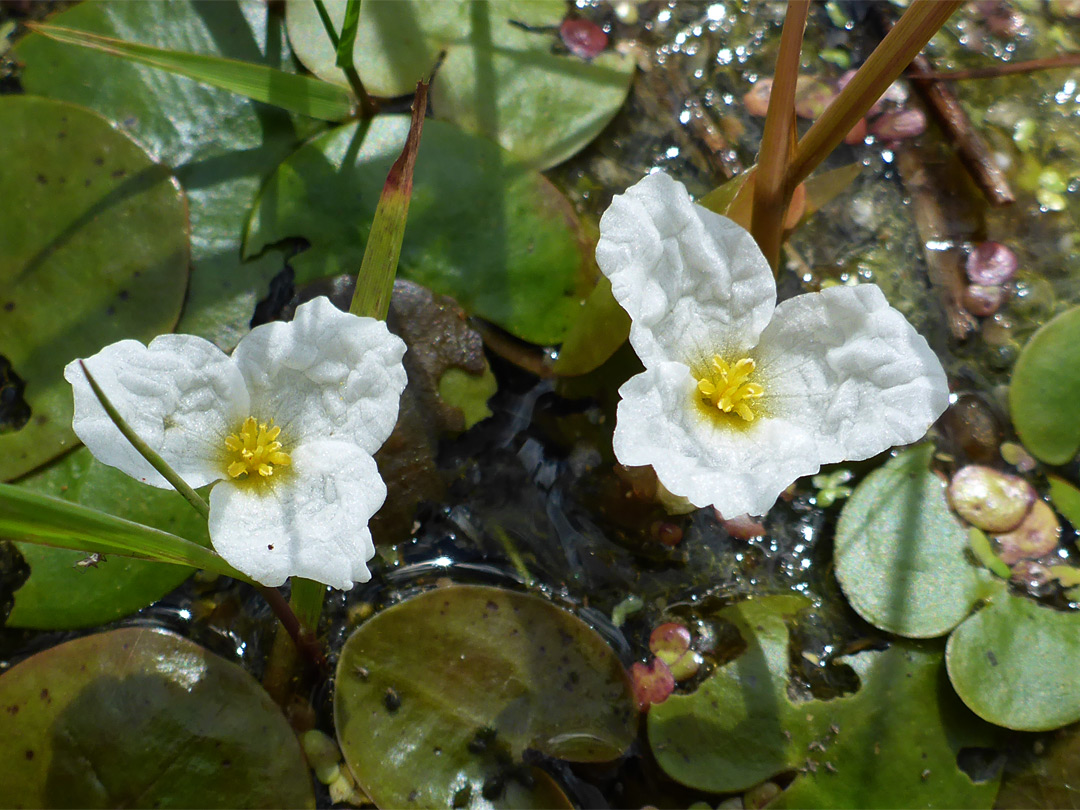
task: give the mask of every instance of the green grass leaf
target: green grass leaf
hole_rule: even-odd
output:
[[[44,24],[28,24],[31,29],[56,41],[88,48],[184,76],[201,83],[229,91],[248,98],[321,120],[340,121],[349,117],[354,111],[354,99],[348,91],[340,86],[314,78],[289,73],[267,66],[209,55],[190,53],[150,46],[59,26]]]

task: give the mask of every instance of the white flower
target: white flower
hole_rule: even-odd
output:
[[[767,513],[781,492],[797,478],[817,472],[822,464],[868,458],[891,447],[917,441],[948,405],[947,379],[938,360],[925,341],[873,284],[833,288],[792,298],[777,306],[774,275],[750,234],[731,221],[692,203],[684,187],[663,173],[651,174],[614,200],[601,219],[596,261],[612,284],[613,295],[632,317],[630,341],[646,369],[622,385],[614,439],[615,454],[623,465],[652,465],[662,485],[699,507],[713,505],[724,516]]]
[[[193,488],[217,482],[210,493],[209,533],[215,550],[232,565],[264,585],[280,585],[289,575],[310,578],[343,590],[371,578],[366,563],[375,553],[367,523],[382,504],[387,492],[372,456],[392,431],[407,376],[401,362],[406,346],[380,321],[344,313],[322,296],[299,307],[292,322],[275,322],[256,327],[242,339],[230,358],[203,338],[179,334],[160,335],[147,346],[131,339],[111,344],[84,363],[129,426]],[[74,386],[74,431],[97,459],[147,483],[166,489],[169,485],[126,440],[104,412],[76,360],[65,368],[65,378]]]

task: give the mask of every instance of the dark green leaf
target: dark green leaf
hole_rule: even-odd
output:
[[[0,100],[0,198],[9,208],[0,223],[0,350],[26,384],[26,397],[31,413],[29,422],[18,431],[0,434],[0,480],[12,480],[76,444],[71,427],[73,408],[71,390],[62,375],[64,366],[74,358],[90,356],[107,344],[129,337],[145,341],[172,328],[179,316],[188,279],[188,243],[184,198],[167,168],[155,163],[141,148],[98,115],[74,105],[26,96],[6,95]]]
[[[428,76],[442,52],[446,53],[432,82],[432,108],[436,117],[456,123],[464,129],[488,136],[533,167],[546,168],[565,160],[594,138],[620,109],[627,94],[634,67],[633,58],[610,49],[588,62],[562,51],[557,29],[567,10],[562,0],[532,0],[494,3],[433,0],[397,0],[393,2],[368,2],[361,9],[354,64],[368,92],[380,97],[410,94],[418,81]],[[305,0],[290,0],[287,6],[288,34],[299,59],[316,75],[342,84],[346,83],[313,2]],[[341,28],[346,8],[346,0],[328,0],[327,8],[334,25]]]
[[[225,349],[232,348],[247,329],[257,301],[266,296],[270,279],[283,269],[277,253],[248,263],[240,260],[240,240],[250,206],[264,177],[305,137],[320,126],[313,121],[172,74],[83,49],[73,48],[32,33],[19,43],[14,54],[26,66],[20,77],[25,91],[85,104],[113,121],[173,168],[187,193],[190,209],[192,274],[186,302],[177,330],[207,337]],[[294,69],[282,25],[261,0],[246,0],[240,3],[172,0],[146,3],[83,2],[49,19],[50,23],[163,48],[218,56],[290,71]]]
[[[315,808],[311,780],[298,744],[285,717],[258,684],[245,671],[181,637],[160,629],[126,628],[72,640],[27,659],[0,676],[0,705],[3,709],[4,734],[0,735],[0,784],[4,785],[3,804],[14,807],[148,807]]]
[[[408,222],[400,257],[398,275],[456,299],[468,312],[482,316],[526,340],[540,344],[561,342],[580,307],[580,288],[593,281],[587,274],[593,263],[577,217],[567,200],[542,176],[515,163],[495,143],[434,119],[427,121],[416,162]],[[388,170],[403,146],[410,125],[408,116],[393,115],[339,127],[308,142],[283,163],[264,188],[251,216],[244,251],[248,257],[287,237],[304,237],[312,246],[291,261],[298,281],[357,271]]]
[[[323,120],[340,121],[350,116],[355,105],[353,98],[346,90],[334,84],[256,64],[204,54],[194,54],[170,49],[158,48],[54,25],[32,25],[31,29],[59,42],[88,48],[152,67],[172,72],[199,82],[287,110]]]

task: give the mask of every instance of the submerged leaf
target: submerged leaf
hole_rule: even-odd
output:
[[[550,784],[532,783],[530,770],[521,766],[525,749],[572,761],[603,761],[616,758],[630,745],[636,730],[636,716],[627,676],[611,648],[585,623],[547,601],[534,596],[481,586],[450,586],[430,591],[387,609],[364,624],[347,640],[337,669],[335,715],[338,736],[345,758],[364,790],[381,807],[427,807],[544,806],[553,799]]]

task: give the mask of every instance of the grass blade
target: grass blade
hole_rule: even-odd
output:
[[[131,556],[161,562],[190,566],[249,581],[247,577],[234,569],[213,551],[187,539],[138,523],[110,515],[88,507],[26,490],[14,485],[0,484],[0,535],[10,539],[82,551]]]
[[[353,314],[386,319],[403,240],[412,190],[413,170],[422,130],[427,101],[428,83],[419,82],[412,106],[412,122],[403,150],[390,169],[374,216],[350,309]]]
[[[28,28],[57,41],[87,48],[183,76],[201,83],[229,91],[248,98],[321,120],[340,121],[353,116],[355,103],[351,94],[343,87],[311,77],[293,74],[266,66],[208,55],[169,50],[48,24],[27,23]]]

